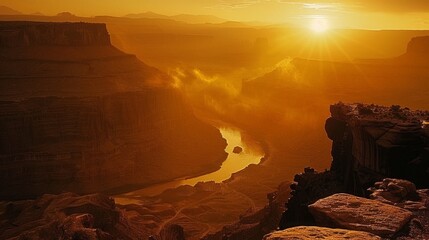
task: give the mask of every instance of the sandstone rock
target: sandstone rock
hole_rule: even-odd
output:
[[[375,183],[374,187],[367,189],[372,192],[370,198],[381,202],[393,205],[410,210],[422,210],[427,209],[427,204],[429,201],[427,194],[428,190],[424,189],[417,190],[414,184],[406,180],[398,179],[392,179],[388,178],[380,182]]]
[[[123,53],[110,44],[109,35],[104,24],[69,23],[0,22],[0,200],[35,198],[45,193],[59,193],[67,191],[85,194],[102,191],[116,191],[125,186],[147,185],[217,169],[226,158],[225,148],[226,143],[217,129],[197,119],[181,94],[176,90],[167,86],[170,79],[167,75],[142,63],[134,56]]]
[[[340,193],[324,198],[309,206],[310,211],[319,225],[338,227],[352,230],[356,230],[368,232],[382,236],[388,236],[392,235],[404,227],[410,220],[412,216],[411,212],[407,210],[376,201],[358,197],[348,194]]]
[[[310,168],[306,168],[303,173],[296,175],[294,179],[295,183],[290,186],[292,195],[286,203],[287,210],[283,214],[279,226],[280,229],[303,225],[314,225],[315,223],[313,218],[309,212],[307,206],[322,198],[329,196],[336,193],[344,191],[342,184],[331,171],[327,171],[319,173]]]
[[[420,188],[429,187],[429,156],[428,152],[429,142],[429,132],[425,127],[425,123],[429,117],[429,111],[412,110],[395,105],[389,107],[385,107],[372,104],[350,104],[338,103],[331,106],[331,117],[326,122],[326,130],[329,137],[333,140],[332,151],[333,161],[331,169],[343,177],[348,192],[363,196],[365,190],[375,182],[385,178],[397,178],[409,180]]]
[[[239,146],[235,146],[237,147],[234,147],[233,152],[234,153],[236,154],[240,154],[243,150],[243,148]]]
[[[416,193],[416,189],[415,185],[411,182],[406,180],[386,178],[381,182],[376,182],[373,188],[368,189],[374,193],[370,195],[373,199],[377,196],[383,196],[387,200],[396,203],[403,201],[412,197],[415,197]]]
[[[64,193],[59,195],[45,195],[35,200],[20,201],[8,203],[5,213],[0,215],[0,239],[26,239],[30,240],[51,239],[77,239],[100,240],[127,239],[142,239],[149,235],[138,225],[135,226],[129,222],[126,215],[116,207],[115,202],[107,196],[100,194],[81,196],[71,193]]]
[[[292,239],[297,240],[327,239],[334,239],[341,240],[339,239],[362,240],[362,239],[369,240],[377,240],[382,239],[377,236],[370,233],[360,231],[356,231],[340,229],[336,229],[320,227],[312,226],[300,226],[286,229],[281,231],[277,231],[264,236],[263,240],[288,240]]]
[[[72,23],[37,22],[36,22],[3,22],[0,26],[0,48],[11,47],[22,47],[46,45],[69,46],[101,45],[110,45],[110,38],[105,24],[93,23],[84,23],[80,22]]]

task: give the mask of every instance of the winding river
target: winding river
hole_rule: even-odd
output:
[[[243,140],[242,134],[238,129],[223,127],[219,128],[223,138],[227,140],[227,146],[225,150],[228,154],[227,159],[222,164],[221,168],[214,172],[204,175],[187,179],[179,179],[164,183],[154,185],[134,191],[114,196],[115,201],[120,204],[130,204],[134,203],[138,204],[140,202],[136,198],[136,196],[145,197],[154,196],[159,194],[168,189],[175,188],[184,185],[189,185],[193,186],[199,182],[215,181],[219,183],[230,178],[232,174],[237,172],[252,164],[256,164],[260,163],[261,159],[264,155],[264,151],[257,141],[252,140],[250,136],[246,136],[246,141]],[[237,146],[241,147],[243,150],[240,154],[233,153],[233,149]]]

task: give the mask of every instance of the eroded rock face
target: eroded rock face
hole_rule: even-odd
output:
[[[106,190],[130,184],[148,184],[168,180],[173,176],[193,174],[209,169],[215,169],[225,156],[223,149],[225,144],[217,130],[198,121],[182,101],[181,97],[173,91],[165,89],[155,89],[148,92],[124,93],[104,97],[90,98],[46,98],[30,99],[20,102],[11,102],[0,104],[2,110],[0,117],[0,199],[33,197],[45,193],[55,193],[66,191],[85,193]],[[215,140],[210,142],[207,138]]]
[[[0,25],[0,48],[22,47],[41,46],[74,46],[97,45],[110,45],[110,38],[105,24],[87,23],[65,23],[43,22],[2,22]]]
[[[271,233],[264,236],[263,240],[287,240],[291,239],[300,240],[326,239],[338,239],[363,240],[361,239],[370,240],[380,240],[380,237],[367,232],[338,229],[329,228],[312,226],[301,226],[297,227],[289,228],[288,229]]]
[[[36,240],[41,239],[97,239],[101,240],[122,239],[142,239],[148,234],[137,226],[129,223],[127,219],[115,205],[113,199],[101,194],[82,196],[70,193],[66,193],[58,195],[45,195],[35,200],[31,200],[6,203],[0,217],[0,239],[7,239],[11,238]]]
[[[337,179],[335,175],[331,171],[327,171],[319,173],[310,168],[306,168],[304,173],[297,174],[294,178],[295,182],[291,184],[291,195],[286,204],[286,210],[283,214],[278,228],[282,229],[302,225],[314,225],[315,223],[314,219],[308,210],[308,206],[320,199],[340,192],[344,192],[344,188],[341,181]]]
[[[387,177],[410,180],[420,188],[429,187],[429,130],[425,124],[429,118],[429,111],[414,111],[398,106],[384,107],[375,105],[353,104],[339,103],[331,106],[331,118],[326,121],[326,131],[333,141],[332,153],[333,161],[331,169],[343,179],[348,190],[356,194],[363,195],[363,190],[371,186],[375,182]],[[361,186],[361,189],[352,189],[354,186]]]
[[[341,194],[335,194],[326,198],[319,200],[315,203],[309,206],[309,210],[314,217],[318,225],[325,226],[338,227],[346,229],[369,232],[381,236],[390,236],[402,229],[404,225],[410,221],[412,214],[410,211],[376,201],[354,196],[353,195],[340,193]]]
[[[170,79],[163,73],[140,62],[136,57],[122,52],[110,45],[110,40],[104,24],[64,23],[0,22],[0,28],[13,35],[16,31],[25,35],[29,43],[19,47],[7,46],[0,49],[0,199],[20,199],[33,198],[45,193],[57,193],[68,191],[84,194],[140,185],[147,185],[217,169],[226,157],[225,149],[226,143],[217,129],[199,120],[193,115],[192,110],[177,90],[169,87]],[[76,31],[76,43],[73,36]]]

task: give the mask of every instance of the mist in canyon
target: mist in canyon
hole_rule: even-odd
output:
[[[226,21],[208,16],[170,16],[145,14],[122,17],[81,17],[66,12],[55,16],[25,15],[10,10],[0,15],[0,205],[0,238],[9,239],[24,237],[39,239],[58,228],[80,228],[76,215],[89,208],[92,215],[105,217],[92,225],[106,232],[95,236],[101,239],[109,233],[115,239],[147,239],[151,236],[168,239],[169,234],[178,234],[190,239],[225,239],[225,232],[249,233],[249,239],[261,239],[261,234],[276,229],[290,193],[289,186],[295,175],[308,166],[322,172],[331,167],[331,141],[325,133],[325,120],[331,116],[329,106],[337,102],[394,105],[423,110],[429,109],[429,30],[388,30],[328,29],[321,32],[295,26]]]

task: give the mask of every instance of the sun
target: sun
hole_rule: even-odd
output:
[[[327,19],[325,18],[314,18],[316,19],[312,19],[310,23],[310,30],[311,30],[316,33],[321,33],[326,32],[329,28],[329,23]]]

